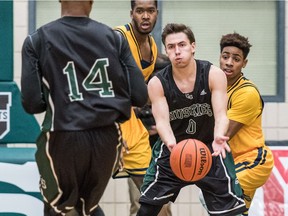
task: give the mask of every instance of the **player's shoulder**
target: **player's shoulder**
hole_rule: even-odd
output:
[[[251,81],[250,80],[246,80],[241,83],[241,84],[237,86],[237,93],[241,95],[250,95],[250,97],[259,97],[260,94],[258,89],[256,85]]]
[[[214,73],[219,74],[219,73],[223,75],[224,77],[225,75],[225,73],[218,67],[212,64],[210,68],[210,74],[211,72]]]
[[[209,76],[210,77],[215,78],[213,77],[217,78],[215,77],[224,78],[226,79],[226,76],[224,72],[218,67],[212,64],[210,67]]]

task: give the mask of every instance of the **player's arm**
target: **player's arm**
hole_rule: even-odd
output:
[[[229,120],[229,127],[227,133],[227,137],[228,135],[230,139],[245,125],[247,125],[256,120],[261,113],[262,111],[262,104],[260,96],[258,92],[255,88],[250,86],[246,86],[246,87],[239,89],[233,93],[232,100],[233,101],[232,106],[228,111],[227,113]]]
[[[241,123],[230,119],[229,122],[229,127],[226,135],[231,139],[243,126],[244,124]]]
[[[116,31],[115,34],[117,35],[116,39],[118,43],[119,47],[119,54],[123,70],[126,72],[129,78],[130,91],[132,104],[134,106],[140,107],[144,106],[147,102],[148,98],[147,86],[144,79],[143,75],[141,71],[137,65],[133,57],[128,43],[122,35],[122,34]]]
[[[156,124],[156,128],[159,135],[170,151],[171,151],[176,144],[176,140],[170,124],[169,113],[169,109],[161,82],[158,78],[159,77],[154,76],[148,83],[148,92],[149,96],[152,106],[152,111]]]
[[[211,89],[212,94],[211,98],[215,120],[214,133],[214,140],[212,144],[213,150],[214,151],[213,156],[218,156],[220,153],[225,159],[226,155],[225,149],[230,152],[230,149],[227,143],[229,137],[225,136],[229,125],[229,121],[227,117],[227,95],[226,91],[227,85],[227,80],[225,75],[222,70],[212,65],[210,70],[209,77],[209,85]]]
[[[21,86],[21,90],[22,104],[26,112],[32,114],[40,113],[46,111],[46,103],[43,95],[42,88],[42,78],[40,74],[39,60],[33,45],[32,42],[34,38],[32,34],[32,36],[28,36],[25,40],[23,44],[22,51],[22,65]]]

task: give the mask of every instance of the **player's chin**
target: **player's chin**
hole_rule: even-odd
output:
[[[233,76],[233,72],[229,72],[224,70],[225,75],[228,77],[229,77]]]
[[[152,29],[150,28],[141,28],[141,33],[144,34],[150,34],[152,31]]]

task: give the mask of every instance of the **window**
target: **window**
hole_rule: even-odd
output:
[[[219,43],[221,36],[235,31],[247,37],[252,45],[251,50],[248,56],[248,65],[243,71],[245,76],[253,81],[258,87],[265,101],[272,102],[284,102],[285,83],[284,64],[285,54],[284,50],[285,32],[285,1],[272,1],[248,0],[244,1],[236,0],[211,0],[207,1],[191,0],[158,0],[159,15],[157,24],[153,32],[158,46],[164,52],[163,45],[161,45],[161,31],[166,23],[173,22],[183,23],[191,27],[196,37],[196,58],[208,60],[218,66],[220,50]],[[121,0],[115,1],[94,1],[91,17],[112,27],[130,22],[130,1],[125,1]],[[37,4],[30,0],[30,4],[35,5],[35,12],[29,14],[35,17],[36,28],[60,16],[60,7],[58,1],[37,1]]]
[[[162,16],[163,24],[171,22],[183,23],[191,27],[195,35],[196,41],[196,51],[195,58],[203,59],[211,61],[214,65],[219,66],[219,60],[220,48],[219,43],[222,35],[229,33],[233,33],[234,31],[247,37],[252,45],[248,58],[248,65],[243,70],[245,76],[257,85],[265,101],[274,102],[284,101],[284,28],[284,14],[285,2],[248,0],[244,1],[228,0],[224,1],[214,0],[204,1],[190,0],[184,1],[162,1]]]

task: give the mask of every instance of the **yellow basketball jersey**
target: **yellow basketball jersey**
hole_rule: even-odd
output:
[[[248,80],[242,75],[232,86],[228,86],[227,90],[228,96],[228,108],[227,106],[228,114],[228,118],[235,121],[242,123],[243,127],[237,132],[229,142],[234,159],[235,158],[240,155],[261,147],[265,146],[264,135],[262,129],[262,112],[264,104],[262,99],[256,86],[252,82]]]
[[[153,73],[157,57],[157,46],[154,39],[150,34],[149,39],[150,44],[152,57],[151,60],[150,65],[146,66],[148,67],[143,67],[141,63],[143,61],[139,46],[134,34],[132,25],[130,23],[123,26],[119,26],[114,29],[122,33],[126,38],[128,42],[133,56],[138,66],[141,70],[146,81],[148,80],[149,76]]]
[[[131,118],[127,121],[120,125],[121,127],[123,139],[126,141],[129,151],[128,155],[125,151],[123,154],[124,167],[129,174],[139,175],[143,175],[146,173],[146,169],[148,168],[151,156],[151,150],[149,140],[149,134],[147,130],[140,119],[137,118],[132,108],[131,113]],[[146,81],[147,81],[151,74],[153,73],[157,57],[157,47],[155,42],[152,36],[149,36],[149,40],[151,49],[151,55],[152,57],[150,62],[143,61],[139,46],[134,34],[132,24],[125,24],[127,25],[116,27],[115,30],[116,30],[122,33],[122,34],[127,40],[129,44],[132,54]]]

